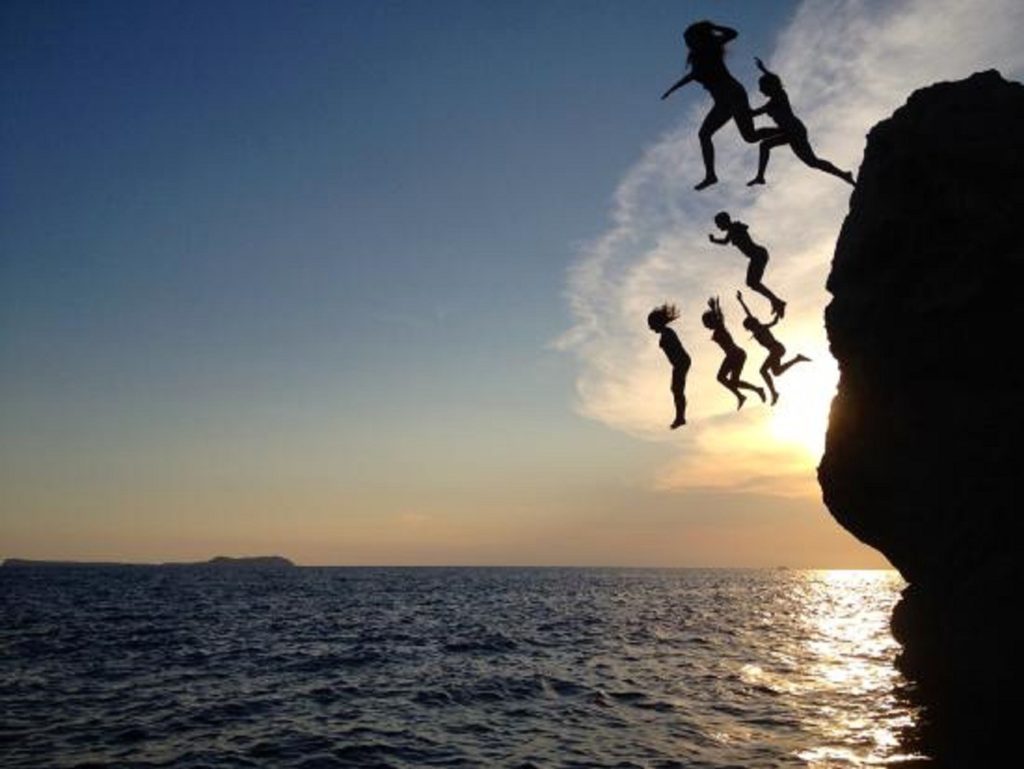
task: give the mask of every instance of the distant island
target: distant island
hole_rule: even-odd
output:
[[[11,558],[4,560],[2,567],[7,568],[30,568],[77,567],[88,568],[133,566],[140,567],[208,568],[221,569],[280,569],[295,568],[295,564],[285,557],[276,556],[236,557],[217,556],[206,561],[196,562],[169,562],[153,564],[146,564],[115,562],[83,561],[38,560]]]

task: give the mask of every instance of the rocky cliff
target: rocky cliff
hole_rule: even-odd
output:
[[[978,733],[992,729],[1016,692],[1017,600],[1016,536],[1024,476],[1024,370],[1015,347],[1024,323],[1024,87],[988,70],[958,82],[940,83],[915,92],[903,107],[871,130],[850,211],[838,240],[828,285],[833,298],[825,313],[830,345],[842,371],[818,476],[826,504],[841,525],[885,554],[910,583],[893,617],[893,632],[904,647],[900,666],[953,715],[949,722]]]

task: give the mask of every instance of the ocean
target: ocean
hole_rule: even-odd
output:
[[[669,768],[852,767],[894,762],[907,756],[919,714],[893,661],[898,651],[887,622],[903,583],[894,571],[512,568],[302,568],[262,571],[145,567],[0,568],[0,765],[7,767],[570,767]]]

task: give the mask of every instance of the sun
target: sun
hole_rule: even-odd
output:
[[[776,441],[790,445],[804,453],[816,463],[823,452],[829,410],[838,380],[838,369],[833,359],[828,357],[810,364],[802,364],[789,372],[777,384],[782,397],[773,409],[768,430]]]

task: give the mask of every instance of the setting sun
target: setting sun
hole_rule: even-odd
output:
[[[769,427],[772,437],[778,441],[799,448],[816,462],[823,450],[829,409],[838,379],[838,369],[830,358],[818,362],[786,380],[784,396],[774,408]]]

